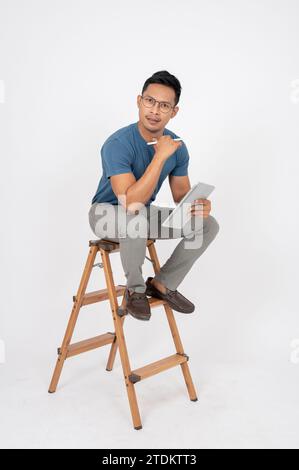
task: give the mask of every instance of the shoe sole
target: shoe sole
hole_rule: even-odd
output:
[[[130,311],[131,310],[126,309],[127,314],[128,313],[133,317],[138,320],[145,321],[149,321],[151,316],[146,317],[142,317],[135,314]]]

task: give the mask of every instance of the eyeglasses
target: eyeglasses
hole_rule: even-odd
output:
[[[176,106],[172,106],[170,103],[166,102],[161,102],[157,100],[152,97],[148,96],[141,96],[144,106],[148,108],[151,108],[155,106],[156,102],[158,101],[160,110],[164,113],[168,113],[171,109],[175,107]]]

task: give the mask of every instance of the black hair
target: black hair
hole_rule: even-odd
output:
[[[178,103],[180,98],[181,92],[182,87],[179,81],[176,77],[165,70],[162,71],[159,71],[155,73],[149,78],[146,80],[143,86],[141,95],[142,94],[143,94],[147,87],[151,84],[162,84],[171,87],[175,92],[175,107]]]

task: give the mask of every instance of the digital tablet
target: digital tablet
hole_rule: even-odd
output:
[[[193,185],[189,191],[162,224],[163,227],[183,228],[185,224],[189,221],[191,217],[190,208],[195,199],[201,199],[199,198],[207,199],[212,192],[215,188],[215,186],[201,182],[196,183],[198,184]]]

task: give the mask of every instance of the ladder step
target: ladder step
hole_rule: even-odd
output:
[[[154,308],[161,305],[166,304],[168,304],[167,301],[153,297],[148,297],[149,305],[150,303],[150,308]]]
[[[175,354],[152,363],[148,365],[135,370],[130,374],[129,379],[132,383],[135,383],[146,378],[186,362],[190,359],[186,354],[181,354],[177,353]]]
[[[82,301],[81,306],[91,304],[109,299],[108,293],[108,289],[106,288],[107,289],[103,289],[91,292],[84,295]],[[115,288],[117,297],[123,295],[125,288],[124,286],[116,285]],[[74,303],[75,302],[77,298],[74,294],[73,299]]]
[[[148,298],[149,304],[151,309],[167,303],[167,301],[160,299],[152,297],[150,297]],[[120,306],[118,308],[118,314],[121,318],[122,317],[127,314],[126,310],[124,307]]]
[[[109,344],[113,342],[115,338],[115,333],[109,333],[104,334],[85,340],[75,343],[69,345],[66,357],[70,357],[102,346]],[[60,354],[61,348],[58,348],[58,354]]]

